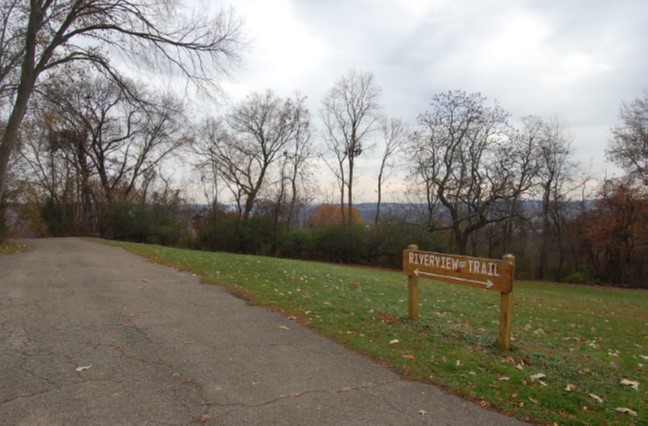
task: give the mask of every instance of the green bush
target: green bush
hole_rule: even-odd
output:
[[[295,229],[283,234],[279,240],[278,251],[279,256],[284,257],[307,260],[314,259],[315,253],[315,237],[312,230],[304,229]]]
[[[237,214],[228,212],[218,209],[209,213],[198,227],[196,241],[198,248],[206,250],[253,254],[271,254],[273,245],[272,222],[264,217],[254,217],[249,219],[247,223],[241,223]]]
[[[332,262],[351,263],[367,263],[366,231],[363,225],[333,225],[315,232],[315,247],[318,259]]]
[[[589,273],[585,271],[575,271],[565,275],[564,280],[569,283],[584,284],[590,284],[594,282],[594,281]]]
[[[102,224],[102,235],[114,239],[136,242],[160,244],[174,246],[184,246],[189,240],[189,228],[187,220],[178,208],[160,203],[147,204],[143,203],[119,203],[112,206],[103,217]]]
[[[53,236],[63,236],[74,235],[74,223],[73,206],[71,205],[58,203],[51,198],[47,198],[43,204],[41,210],[41,215],[49,233]]]

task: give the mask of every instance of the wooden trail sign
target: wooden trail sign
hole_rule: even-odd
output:
[[[515,263],[515,256],[507,255],[501,260],[419,251],[417,245],[411,245],[403,253],[403,270],[408,276],[409,308],[409,318],[415,320],[419,318],[418,278],[424,278],[501,292],[500,307],[498,345],[500,350],[506,351],[510,350],[510,341],[512,321],[512,297]]]

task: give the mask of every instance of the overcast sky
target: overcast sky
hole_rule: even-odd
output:
[[[620,102],[638,97],[648,86],[648,56],[645,49],[648,39],[648,2],[641,0],[398,0],[236,0],[232,5],[245,22],[245,30],[251,43],[244,55],[244,66],[224,87],[233,103],[251,92],[273,89],[279,96],[289,96],[298,90],[308,97],[312,114],[318,117],[321,98],[337,79],[351,68],[373,72],[382,91],[381,100],[385,113],[414,123],[417,115],[426,110],[434,94],[456,89],[481,93],[490,100],[495,100],[517,120],[527,115],[559,118],[570,130],[577,160],[600,176],[618,172],[604,158],[610,128],[617,123]]]

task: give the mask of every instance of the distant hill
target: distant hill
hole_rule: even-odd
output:
[[[427,204],[421,203],[401,203],[389,202],[387,203],[381,203],[381,209],[380,216],[381,220],[390,219],[409,221],[413,222],[427,215]],[[377,206],[377,203],[359,203],[353,206],[360,213],[361,219],[364,224],[370,225],[374,223]],[[569,201],[569,208],[576,213],[581,211],[581,209],[589,210],[595,207],[595,200],[587,200],[583,201]],[[522,207],[527,214],[531,215],[539,213],[541,208],[541,200],[523,200]],[[312,204],[301,211],[300,220],[304,223],[322,204]],[[210,208],[210,205],[197,204],[187,206],[189,209],[202,215],[207,213]],[[236,208],[234,204],[220,205],[226,211],[235,212]]]

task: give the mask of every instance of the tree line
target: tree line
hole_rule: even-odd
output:
[[[648,257],[648,91],[620,108],[620,123],[612,129],[607,157],[627,173],[621,178],[604,180],[591,195],[591,185],[575,161],[567,126],[555,118],[525,116],[516,127],[508,111],[480,94],[456,90],[436,94],[414,124],[383,114],[380,104],[381,89],[372,73],[350,69],[331,85],[314,115],[300,92],[282,98],[270,90],[251,94],[221,115],[190,121],[183,101],[172,93],[152,91],[142,82],[124,77],[107,52],[118,52],[141,67],[183,75],[188,83],[217,94],[213,70],[222,75],[233,68],[242,49],[241,23],[230,10],[209,17],[184,16],[167,3],[23,1],[13,0],[0,6],[3,29],[0,45],[1,142],[0,147],[1,221],[21,223],[37,235],[90,235],[207,249],[398,267],[403,248],[414,242],[424,249],[492,257],[515,253],[520,277],[580,282],[597,282],[646,286],[643,276]],[[353,198],[359,168],[369,152],[377,152],[376,203],[371,220],[361,221]],[[193,183],[201,188],[207,201],[203,207],[187,201],[190,193],[174,184],[168,169],[178,162],[191,163]],[[395,179],[394,169],[405,178],[398,210],[383,208],[384,186]],[[319,177],[328,171],[336,181],[337,199],[320,206]]]

